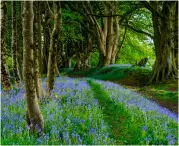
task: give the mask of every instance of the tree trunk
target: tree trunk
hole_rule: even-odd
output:
[[[44,92],[43,90],[41,76],[40,70],[41,56],[40,58],[41,54],[41,26],[39,18],[39,2],[37,1],[33,3],[34,9],[34,25],[33,29],[34,27],[33,33],[34,31],[34,72],[35,84],[37,96],[39,98],[44,96]]]
[[[37,25],[38,29],[37,31],[38,31],[39,45],[39,50],[40,48],[39,53],[39,70],[40,78],[43,73],[43,68],[42,70],[43,65],[43,61],[42,56],[43,52],[42,43],[42,32],[41,17],[41,2],[39,2],[38,5],[38,11],[37,15],[38,27]]]
[[[159,82],[159,81],[163,81],[168,78],[175,78],[177,75],[177,69],[174,55],[173,51],[174,52],[175,45],[174,44],[174,23],[176,7],[176,2],[164,2],[162,12],[162,14],[165,14],[164,18],[161,19],[161,24],[159,24],[159,17],[158,19],[156,15],[153,11],[152,17],[154,29],[154,41],[156,52],[156,60],[154,65],[153,72],[152,76],[149,82],[150,83],[154,81]]]
[[[55,64],[54,62],[55,66],[55,74],[56,76],[60,76],[59,69],[58,71],[57,59],[56,60],[57,56],[55,56]]]
[[[23,54],[22,56],[23,52],[23,44],[22,29],[22,16],[23,2],[19,1],[16,1],[17,5],[17,33],[18,31],[17,36],[17,60],[18,72],[20,79],[21,83],[23,80],[23,65],[22,67],[23,61]]]
[[[49,42],[50,38],[50,34],[48,26],[45,26],[44,29],[44,43],[43,50],[43,54],[44,62],[43,60],[44,64],[44,69],[43,73],[47,73],[48,59],[49,51],[50,43]]]
[[[4,90],[10,90],[11,88],[10,77],[8,68],[6,60],[6,47],[5,40],[7,28],[7,1],[1,1],[1,83]]]
[[[42,132],[44,128],[44,123],[42,115],[39,108],[38,99],[37,100],[35,85],[33,69],[34,69],[33,63],[34,65],[33,48],[33,20],[34,16],[33,11],[33,2],[31,1],[24,1],[23,14],[24,18],[23,21],[23,41],[24,51],[23,56],[24,54],[23,61],[23,70],[24,74],[25,92],[26,90],[25,94],[27,102],[27,114],[26,112],[27,119],[27,123],[30,128],[32,131],[33,132],[37,131],[38,132]]]
[[[61,8],[60,3],[55,2],[54,5],[55,5],[54,8],[54,27],[51,35],[50,42],[49,54],[48,63],[47,81],[47,96],[49,97],[51,94],[51,90],[52,90],[54,85],[55,71],[55,64],[56,52],[57,48],[59,27],[61,14]]]
[[[115,21],[114,24],[115,22],[115,27],[114,32],[116,33],[114,39],[113,48],[112,49],[111,60],[110,64],[114,64],[115,62],[117,50],[119,37],[119,21],[118,16],[115,17]]]
[[[49,42],[50,38],[50,31],[49,24],[51,20],[50,16],[49,15],[49,11],[47,5],[45,5],[45,21],[43,27],[43,31],[44,37],[43,35],[44,40],[43,45],[43,54],[42,52],[43,56],[42,54],[43,62],[43,68],[42,66],[43,70],[43,73],[47,73],[48,63],[49,50],[50,44],[50,40]]]
[[[175,38],[174,36],[175,40],[175,48],[174,52],[175,60],[177,67],[178,70],[178,2],[176,5],[175,18],[175,28],[174,33],[175,31]]]
[[[114,38],[113,25],[113,17],[108,17],[108,25],[107,38],[106,51],[106,55],[104,65],[109,65],[111,60],[112,50]],[[111,12],[109,13],[108,14],[108,15],[112,15],[112,12]]]
[[[71,68],[71,60],[73,59],[69,58],[68,61],[68,68]]]
[[[16,15],[16,1],[12,1],[12,44],[11,48],[12,52],[12,68],[15,80],[17,84],[18,85],[20,81],[20,80],[17,68],[17,30]]]

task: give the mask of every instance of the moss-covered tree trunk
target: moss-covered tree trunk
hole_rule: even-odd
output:
[[[41,3],[37,1],[33,3],[34,9],[34,25],[33,29],[34,35],[34,74],[35,82],[37,97],[39,98],[45,95],[44,94],[44,93],[42,85],[41,75],[40,71],[41,57],[41,27],[39,15],[40,11],[39,13],[40,8],[39,10],[39,3]]]
[[[6,60],[6,47],[5,40],[7,28],[7,1],[1,1],[1,83],[4,90],[10,90],[11,88],[10,77],[8,68]]]
[[[43,131],[44,127],[44,123],[42,115],[40,111],[40,107],[39,106],[37,97],[36,93],[34,75],[33,71],[34,69],[34,62],[33,43],[33,22],[34,18],[33,9],[33,2],[31,1],[24,1],[23,12],[24,19],[23,20],[23,44],[24,48],[23,59],[23,69],[24,75],[25,91],[25,95],[27,102],[27,123],[33,132],[36,130],[38,132],[39,132]]]
[[[54,85],[55,71],[55,64],[56,54],[58,39],[59,33],[58,35],[60,23],[61,11],[61,7],[60,2],[54,2],[54,25],[53,30],[51,34],[50,41],[50,45],[49,52],[48,63],[47,80],[47,96],[49,97],[51,94],[51,90],[52,90]]]
[[[12,1],[12,45],[11,43],[12,47],[11,45],[12,57],[12,68],[15,80],[18,85],[20,81],[20,80],[18,72],[17,63],[17,30],[16,15],[16,1]]]
[[[163,3],[162,14],[165,14],[161,20],[154,11],[152,14],[152,16],[154,31],[154,41],[156,52],[156,60],[154,65],[153,72],[152,76],[149,82],[150,83],[154,81],[159,82],[159,81],[163,81],[166,79],[174,78],[176,77],[178,72],[174,55],[175,46],[174,39],[174,32],[175,20],[176,2],[165,2]],[[154,2],[153,1],[153,6],[157,8]]]

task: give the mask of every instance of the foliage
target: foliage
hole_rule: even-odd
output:
[[[82,17],[78,15],[77,14],[77,13],[72,12],[72,10],[68,8],[69,9],[62,9],[62,35],[61,40],[65,42],[66,41],[72,41],[76,42],[83,39],[82,36],[80,28],[80,22],[82,21]]]
[[[154,63],[155,59],[154,55],[153,45],[151,45],[151,42],[147,42],[140,37],[143,35],[138,35],[135,33],[127,30],[126,39],[123,45],[122,46],[119,56],[119,60],[116,62],[119,64],[124,64],[129,63],[134,65],[140,61],[140,59],[147,57],[148,59],[148,61],[147,66],[151,68]]]
[[[90,55],[90,64],[92,67],[96,67],[98,65],[99,53],[97,52],[92,52]]]

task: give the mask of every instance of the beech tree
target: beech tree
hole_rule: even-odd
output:
[[[143,3],[146,8],[150,10],[152,14],[152,18],[154,33],[154,40],[155,50],[156,60],[154,65],[153,70],[152,76],[149,82],[150,83],[154,81],[159,82],[157,81],[162,81],[168,78],[176,78],[178,74],[177,66],[176,61],[176,57],[175,53],[178,48],[174,48],[176,47],[175,42],[175,26],[176,18],[178,18],[177,7],[176,8],[177,2],[175,1],[166,1],[162,2],[156,1],[152,1],[148,2],[144,1]]]
[[[58,40],[59,34],[58,35],[60,28],[61,21],[60,23],[61,18],[60,20],[61,14],[61,6],[60,2],[53,2],[53,9],[54,11],[51,10],[51,12],[53,16],[54,20],[54,24],[52,32],[50,38],[50,44],[48,60],[48,64],[47,79],[47,96],[50,96],[51,92],[51,89],[52,91],[54,85],[55,71],[55,65],[56,53],[58,42],[57,42],[59,39]]]
[[[43,131],[44,127],[44,123],[43,119],[38,102],[35,86],[34,73],[34,62],[33,43],[33,21],[34,23],[33,2],[31,1],[24,1],[23,8],[23,17],[24,15],[23,24],[23,44],[24,48],[23,59],[23,69],[25,88],[25,95],[27,103],[27,114],[26,112],[27,123],[31,130],[34,132],[36,131],[39,132]]]
[[[115,62],[116,49],[117,47],[119,36],[119,16],[112,15],[117,13],[117,6],[116,2],[101,2],[102,4],[104,13],[101,20],[101,27],[96,18],[96,16],[92,8],[92,6],[90,2],[82,2],[85,13],[84,15],[86,16],[89,23],[89,24],[93,26],[93,29],[90,31],[92,35],[97,41],[98,48],[100,53],[100,66],[108,65]]]
[[[89,24],[90,25],[90,29],[88,29],[88,30],[95,41],[97,45],[97,49],[99,50],[99,66],[103,66],[115,63],[115,61],[117,50],[119,37],[119,33],[120,29],[119,28],[120,24],[124,21],[126,17],[138,8],[141,6],[136,5],[139,3],[134,3],[134,5],[130,6],[130,8],[123,13],[122,14],[119,10],[119,6],[121,5],[121,2],[117,2],[115,1],[111,2],[107,1],[103,2],[91,2],[87,1],[89,2],[79,2],[71,4],[72,9],[79,12]],[[85,25],[82,27],[86,27]]]
[[[16,14],[16,1],[12,1],[12,41],[11,45],[12,55],[12,68],[15,80],[18,85],[20,81],[20,80],[17,67],[17,29]]]
[[[2,86],[4,90],[10,90],[11,88],[10,77],[8,68],[6,60],[6,47],[5,40],[7,28],[7,1],[1,1],[1,80]]]

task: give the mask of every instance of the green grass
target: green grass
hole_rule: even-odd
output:
[[[74,71],[71,69],[61,69],[60,72],[62,72],[63,75],[76,76],[81,76],[88,77],[96,79],[105,80],[118,80],[123,79],[129,76],[129,74],[134,73],[133,75],[136,76],[143,77],[147,77],[151,74],[151,70],[147,68],[136,67],[134,66],[129,67],[127,66],[106,66],[108,67],[96,68],[90,68],[79,71]]]

